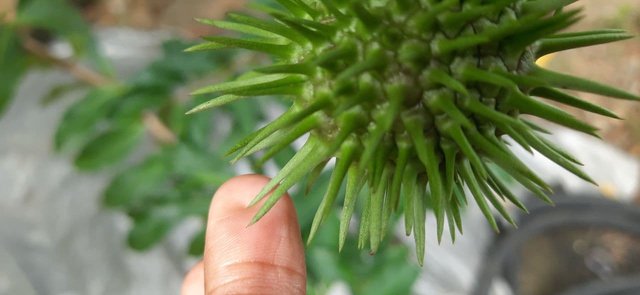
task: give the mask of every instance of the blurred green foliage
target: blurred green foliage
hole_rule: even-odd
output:
[[[29,62],[28,55],[24,53],[17,33],[13,25],[0,22],[0,96],[0,114],[2,114],[10,102],[15,90],[16,89],[21,77],[26,72]]]
[[[194,44],[179,39],[164,42],[162,55],[131,79],[119,81],[113,78],[113,66],[100,52],[90,27],[71,3],[65,0],[20,0],[16,19],[0,21],[0,114],[8,107],[23,76],[31,68],[57,66],[56,62],[28,50],[23,43],[33,39],[46,48],[49,41],[67,42],[73,50],[73,59],[109,79],[99,85],[79,81],[54,87],[42,100],[45,104],[52,103],[69,92],[82,88],[87,93],[69,106],[61,120],[53,137],[55,150],[65,154],[71,154],[77,169],[88,172],[107,170],[116,174],[104,192],[103,205],[126,214],[134,221],[128,237],[129,247],[138,250],[147,250],[161,242],[174,227],[189,217],[198,217],[202,222],[202,230],[192,238],[189,254],[202,255],[204,243],[204,226],[211,196],[217,187],[236,173],[223,154],[241,138],[256,129],[266,117],[267,106],[284,103],[279,98],[269,98],[256,102],[241,101],[212,111],[186,116],[185,112],[207,99],[203,97],[180,98],[179,92],[203,77],[219,79],[241,71],[234,62],[238,53],[225,52],[207,53],[183,53],[184,49]],[[419,270],[415,264],[408,262],[409,254],[405,247],[391,238],[375,256],[357,249],[354,237],[350,236],[343,254],[337,251],[338,215],[332,215],[307,249],[310,294],[323,294],[334,282],[341,281],[349,285],[354,294],[408,294]],[[305,196],[303,188],[292,193],[299,215],[303,237],[308,234],[315,211],[322,198],[330,174],[324,172],[317,180],[316,187]],[[145,119],[151,113],[175,138],[171,140],[155,140]],[[292,146],[275,157],[275,165],[281,168],[294,151]],[[258,158],[249,158],[249,164],[255,164]],[[256,165],[252,165],[257,173],[262,172]],[[222,124],[226,117],[231,126]]]

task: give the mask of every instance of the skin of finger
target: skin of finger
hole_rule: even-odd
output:
[[[184,279],[183,282],[180,294],[183,295],[205,295],[204,270],[204,265],[202,261],[201,261],[193,267],[187,274]]]
[[[256,175],[244,175],[232,179],[221,186],[214,196],[210,208],[207,228],[204,260],[205,288],[207,295],[220,294],[305,294],[306,286],[306,276],[303,246],[294,205],[288,195],[283,196],[273,208],[257,223],[249,226],[250,221],[260,207],[261,202],[247,209],[247,205],[269,181],[267,177]]]

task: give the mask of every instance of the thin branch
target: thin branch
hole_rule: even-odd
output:
[[[22,44],[27,51],[37,57],[53,64],[65,70],[78,80],[95,87],[99,87],[117,83],[117,81],[103,75],[70,59],[66,59],[54,56],[49,51],[44,45],[30,36],[24,35]],[[158,142],[164,145],[172,145],[177,143],[177,137],[162,121],[155,112],[145,112],[143,116],[143,123],[151,136]]]
[[[115,83],[115,81],[103,75],[69,59],[65,59],[57,57],[51,54],[48,49],[39,42],[31,37],[23,37],[23,47],[33,55],[46,61],[52,63],[68,72],[77,79],[90,85],[97,87]]]
[[[153,136],[155,140],[164,145],[171,145],[175,144],[179,141],[176,136],[160,119],[154,112],[145,112],[143,115],[143,122],[145,126]]]

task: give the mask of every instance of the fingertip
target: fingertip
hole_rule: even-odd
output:
[[[271,210],[255,224],[247,226],[260,208],[260,203],[248,208],[248,204],[271,179],[260,175],[243,175],[231,179],[222,185],[215,194],[210,207],[205,250],[205,281],[207,294],[232,293],[238,290],[258,290],[263,294],[303,294],[306,284],[306,279],[302,241],[294,205],[288,195],[283,196]]]
[[[271,180],[267,177],[262,175],[252,174],[248,174],[231,178],[220,186],[214,195],[210,208],[210,212],[214,210],[217,211],[224,212],[228,210],[233,211],[248,208],[248,205],[255,195],[252,193],[260,190]]]
[[[266,218],[271,219],[276,219],[285,218],[288,223],[293,223],[297,224],[297,216],[295,211],[295,207],[288,193],[282,196],[275,206],[269,211],[267,215],[258,220],[255,216],[262,204],[266,201],[267,197],[263,198],[263,200],[252,206],[248,206],[254,198],[271,179],[265,176],[256,174],[247,174],[232,178],[221,185],[214,195],[209,210],[209,224],[226,218],[229,216],[234,216],[243,213],[252,212],[253,216],[244,225],[249,228],[259,221]]]

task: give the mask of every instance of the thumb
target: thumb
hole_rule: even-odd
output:
[[[221,186],[214,196],[210,209],[206,237],[204,260],[205,291],[207,295],[218,294],[305,294],[306,286],[306,275],[303,246],[294,205],[288,195],[284,196],[260,221],[253,225],[247,226],[262,204],[247,208],[247,204],[269,181],[267,177],[256,175],[244,175],[232,179]]]

